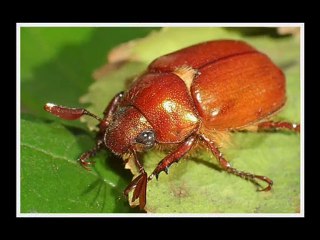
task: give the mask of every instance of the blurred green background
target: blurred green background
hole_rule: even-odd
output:
[[[91,28],[49,27],[45,28],[41,27],[21,27],[21,104],[23,112],[29,112],[39,116],[48,117],[47,113],[43,111],[39,105],[50,101],[62,102],[67,105],[74,106],[79,104],[79,97],[85,93],[88,87],[92,82],[92,71],[106,62],[107,53],[114,47],[129,40],[146,36],[153,28]]]
[[[48,102],[75,107],[87,107],[97,114],[101,112],[115,92],[123,88],[125,79],[133,73],[141,71],[151,60],[160,55],[200,41],[225,38],[244,39],[265,52],[279,65],[285,70],[288,84],[288,101],[286,109],[280,114],[279,119],[299,121],[300,104],[299,97],[299,40],[290,34],[279,35],[276,28],[251,28],[171,29],[150,35],[147,39],[138,43],[134,50],[141,60],[141,65],[126,65],[112,76],[95,81],[92,76],[93,71],[105,64],[108,52],[115,47],[130,40],[144,37],[159,28],[76,27],[22,27],[20,36],[21,46],[21,157],[21,213],[117,213],[142,212],[137,209],[130,208],[122,192],[133,176],[123,166],[122,161],[108,152],[102,152],[97,155],[94,171],[87,172],[77,164],[76,160],[80,154],[93,147],[95,134],[89,131],[85,123],[78,121],[64,121],[52,116],[43,110],[43,105]],[[274,174],[276,168],[285,170],[274,175],[278,183],[283,183],[282,191],[274,196],[257,194],[253,186],[246,182],[237,178],[232,182],[230,177],[195,161],[183,162],[178,167],[174,165],[170,170],[177,171],[168,177],[160,176],[160,181],[150,184],[148,209],[153,212],[299,212],[299,186],[300,182],[299,165],[298,137],[289,134],[255,135],[236,135],[235,146],[225,153],[237,160],[237,164],[245,170],[254,169],[262,173]],[[199,184],[205,187],[203,179],[196,180],[190,187],[193,193],[183,201],[172,194],[178,186],[183,186],[200,174],[206,177],[207,181],[214,184],[202,189],[203,194],[199,194]],[[147,153],[146,169],[151,170],[162,157],[161,153]],[[268,153],[277,141],[281,143],[272,155]],[[87,96],[86,104],[79,104],[79,98]],[[253,155],[260,161],[260,165],[247,157]],[[280,159],[281,164],[273,165],[275,157]],[[203,158],[211,161],[207,154]],[[238,156],[240,148],[243,155]],[[229,209],[225,202],[231,203]],[[179,174],[186,176],[178,179]],[[287,181],[287,176],[294,176]],[[206,198],[201,206],[201,199]],[[190,172],[190,176],[183,173]]]

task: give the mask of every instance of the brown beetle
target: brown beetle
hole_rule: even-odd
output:
[[[153,61],[142,75],[134,81],[129,89],[116,95],[106,108],[104,112],[104,117],[100,118],[84,109],[64,107],[49,103],[45,105],[45,110],[63,119],[74,120],[86,114],[95,118],[100,122],[96,146],[91,150],[81,155],[79,160],[82,166],[88,169],[88,165],[92,164],[88,159],[98,151],[105,147],[118,155],[131,154],[141,174],[128,185],[124,192],[126,196],[134,189],[132,201],[139,199],[140,209],[144,208],[146,201],[147,182],[162,171],[168,173],[168,169],[171,164],[178,161],[195,146],[196,142],[202,143],[210,149],[219,162],[221,167],[228,172],[252,181],[259,179],[265,182],[269,185],[260,191],[270,191],[273,181],[267,177],[240,171],[232,167],[219,150],[219,135],[233,131],[250,130],[259,131],[285,129],[300,133],[300,125],[287,122],[273,122],[268,119],[282,108],[285,103],[285,77],[281,70],[264,54],[242,41],[222,40],[201,43],[172,53],[161,57]],[[176,147],[157,166],[149,178],[137,156],[137,152],[142,152],[150,149],[156,145]]]

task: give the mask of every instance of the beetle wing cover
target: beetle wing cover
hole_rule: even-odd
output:
[[[253,47],[241,41],[229,40],[219,40],[217,41],[211,41],[202,43],[185,48],[158,58],[152,62],[149,66],[149,71],[154,72],[174,72],[178,68],[182,66],[192,67],[197,69],[204,66],[204,65],[214,63],[212,62],[234,55],[257,51]]]
[[[218,130],[233,129],[242,127],[256,122],[267,117],[281,108],[285,102],[285,78],[281,70],[271,62],[267,56],[258,52],[254,52],[225,58],[205,66],[199,70],[201,75],[193,81],[192,90],[192,95],[200,115],[204,120],[203,122],[206,127]]]

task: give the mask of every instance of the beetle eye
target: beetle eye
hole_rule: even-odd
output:
[[[154,146],[155,140],[155,135],[153,131],[149,130],[147,131],[143,131],[145,132],[140,133],[136,139],[136,142],[139,143],[144,144],[146,148],[150,148]]]

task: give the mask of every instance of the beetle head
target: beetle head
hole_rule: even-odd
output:
[[[133,148],[138,151],[144,151],[148,149],[152,148],[155,142],[155,135],[152,127],[145,117],[141,113],[141,112],[131,105],[126,107],[120,107],[117,111],[113,116],[112,120],[106,130],[104,137],[104,143],[110,150],[116,154],[124,154],[129,150]]]

